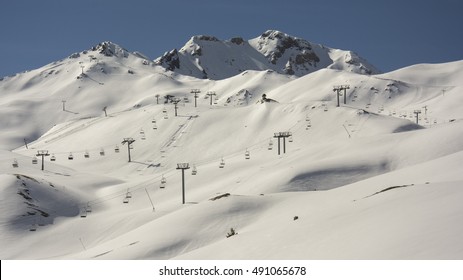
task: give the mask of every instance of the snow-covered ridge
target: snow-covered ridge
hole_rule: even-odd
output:
[[[171,71],[108,41],[64,59],[0,81],[0,258],[7,259],[311,259],[461,259],[463,255],[462,233],[463,163],[462,62],[413,66],[380,75],[365,75],[348,69],[360,69],[362,64],[354,53],[330,49],[273,30],[252,42],[236,37],[224,42],[212,36],[194,36],[184,48],[171,53],[171,60],[199,75],[210,75],[215,64],[225,79],[201,79],[180,74],[174,64]],[[317,67],[328,61],[330,66],[299,77],[265,67]],[[182,205],[181,176],[176,164],[188,162],[191,166],[186,172],[186,203]],[[337,97],[333,86],[350,85],[340,97],[340,107],[336,106]],[[292,136],[280,145],[275,137],[280,132],[290,132]],[[302,64],[287,64],[303,52]],[[42,172],[40,151],[48,151]],[[238,61],[247,70],[237,71]],[[217,62],[219,57],[228,60],[224,65]],[[182,61],[186,54],[197,59]],[[128,147],[126,138],[136,140]]]
[[[230,77],[247,70],[272,70],[279,73],[300,76],[325,68],[330,68],[368,75],[380,73],[377,69],[365,60],[353,52],[333,49],[317,44],[311,43],[303,39],[292,36],[279,31],[270,30],[257,37],[247,41],[240,37],[236,37],[229,40],[222,41],[215,37],[206,35],[194,36],[179,50],[175,49],[166,53],[155,60],[155,64],[175,72],[200,78],[207,78],[216,80]]]

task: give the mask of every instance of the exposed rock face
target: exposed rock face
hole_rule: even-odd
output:
[[[239,37],[233,37],[235,38],[231,38],[230,41],[231,42],[237,45],[241,45],[245,43],[243,42],[245,42],[243,38]]]
[[[269,60],[272,64],[276,64],[279,58],[281,58],[286,51],[291,49],[296,51],[295,55],[297,58],[298,64],[302,64],[306,62],[316,62],[320,61],[317,55],[312,51],[312,47],[310,43],[302,39],[296,38],[288,35],[279,31],[269,30],[262,34],[258,39],[257,43],[259,47],[258,50],[262,52]]]
[[[160,65],[167,69],[167,70],[174,71],[179,68],[180,68],[180,62],[177,49],[173,50],[165,53],[162,57],[158,58],[159,59],[155,61],[155,64]]]
[[[272,70],[278,73],[291,75],[300,76],[325,68],[330,68],[365,74],[377,74],[378,70],[356,54],[352,52],[333,49],[317,44],[311,43],[303,39],[292,36],[279,31],[269,30],[258,37],[247,41],[240,37],[236,37],[223,41],[213,36],[202,35],[194,36],[179,50],[175,49],[154,60],[154,64],[178,73],[199,78],[207,78],[215,80],[229,78],[247,70]]]
[[[118,57],[127,57],[129,56],[129,52],[125,49],[119,46],[118,45],[108,41],[107,41],[100,43],[92,48],[92,51],[97,51],[102,54],[109,57],[115,56]]]

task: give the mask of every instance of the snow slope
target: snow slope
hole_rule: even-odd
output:
[[[0,165],[0,258],[5,259],[381,259],[460,259],[463,255],[461,237],[463,164],[463,126],[461,109],[461,62],[432,65],[418,65],[379,75],[369,76],[337,69],[323,69],[299,78],[269,70],[248,70],[227,79],[211,80],[184,76],[157,66],[141,55],[131,53],[112,43],[106,42],[61,61],[0,81],[2,111]],[[333,86],[349,84],[345,105],[337,106]],[[191,166],[186,172],[186,204],[182,204],[181,173],[176,164],[186,162]],[[274,133],[291,131],[292,137],[280,143],[280,155]],[[40,159],[33,165],[32,160],[39,150],[48,150],[42,172]],[[176,117],[173,103],[164,103],[165,94],[179,99]],[[200,89],[196,108],[191,89]],[[133,138],[132,150],[121,142],[126,138]],[[413,112],[422,109],[417,125]],[[29,138],[28,146],[22,145],[22,138]],[[227,238],[233,228],[236,234]],[[161,95],[158,105],[155,94]],[[206,93],[216,93],[211,99]],[[66,100],[64,112],[61,100]]]

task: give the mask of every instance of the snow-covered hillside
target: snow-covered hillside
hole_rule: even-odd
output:
[[[173,49],[155,60],[155,64],[174,72],[199,78],[216,80],[228,78],[247,70],[272,70],[279,73],[300,76],[325,68],[342,70],[364,74],[376,74],[380,72],[372,65],[352,51],[345,51],[331,48],[318,44],[314,44],[300,38],[294,37],[279,31],[269,30],[258,37],[247,41],[240,37],[231,38],[230,40],[222,41],[215,37],[206,35],[194,36],[179,50]]]
[[[298,78],[273,69],[259,70],[250,66],[236,73],[230,68],[222,68],[225,79],[202,79],[167,70],[138,53],[132,53],[113,43],[104,42],[88,50],[35,70],[5,78],[0,83],[1,123],[0,148],[0,259],[396,259],[462,259],[463,253],[462,233],[463,134],[462,91],[463,62],[413,66],[380,75],[367,75],[332,65]],[[182,175],[177,163],[190,163],[185,171],[185,204],[182,204]],[[333,86],[349,85],[338,106]],[[257,52],[259,38],[239,46]],[[289,132],[291,136],[279,141],[274,135],[281,132]],[[212,44],[238,44],[230,42],[207,40]],[[260,50],[269,59],[268,44]],[[238,49],[231,48],[226,54],[238,55]],[[40,156],[45,151],[43,170]],[[129,148],[126,140],[135,140]],[[193,92],[197,92],[196,106]]]

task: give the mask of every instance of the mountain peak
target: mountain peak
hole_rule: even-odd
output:
[[[272,70],[278,73],[290,75],[301,76],[325,68],[330,68],[363,74],[375,74],[380,72],[376,68],[352,52],[332,49],[318,44],[313,44],[303,39],[275,30],[268,30],[258,37],[247,41],[240,37],[236,37],[223,41],[214,36],[206,35],[193,36],[182,48],[173,50],[156,59],[154,63],[176,73],[201,78],[207,78],[217,80],[231,77],[247,70]]]
[[[97,51],[102,54],[109,57],[113,56],[118,57],[128,57],[129,53],[127,50],[116,44],[110,41],[104,41],[92,47],[91,51]]]

